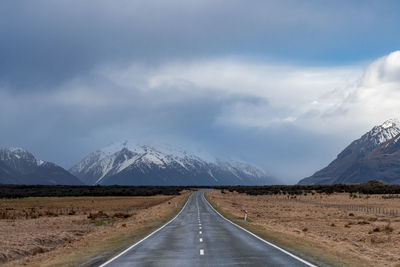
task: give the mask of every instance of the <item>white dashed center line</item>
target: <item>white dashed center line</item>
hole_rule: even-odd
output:
[[[203,228],[200,226],[199,229],[200,230]]]
[[[203,238],[201,238],[200,237],[199,242],[203,242]]]
[[[204,249],[200,249],[200,255],[204,255]]]
[[[202,231],[199,231],[199,234],[202,234]]]

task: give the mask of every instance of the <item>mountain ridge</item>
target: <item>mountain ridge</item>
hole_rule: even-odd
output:
[[[251,184],[251,185],[272,183],[275,180],[263,171],[247,163],[231,162],[220,160],[211,161],[205,160],[194,154],[178,150],[161,148],[147,145],[138,145],[132,146],[126,142],[121,145],[111,146],[111,148],[102,149],[91,153],[70,169],[70,172],[88,184],[115,184],[156,185],[207,185],[230,184]]]
[[[396,147],[394,145],[393,140],[399,140],[400,136],[400,119],[390,119],[379,125],[375,126],[369,131],[356,140],[352,142],[326,167],[316,172],[311,176],[300,180],[298,184],[326,184],[349,183],[358,183],[376,179],[383,180],[390,183],[400,183],[400,181],[390,175],[383,175],[384,172],[377,171],[379,168],[387,170],[396,167],[393,165],[387,165],[389,157],[391,163],[397,165],[400,158],[400,154],[393,154],[389,155],[386,150],[389,148],[395,152],[400,150],[400,146]],[[383,158],[387,159],[385,163]]]
[[[83,185],[81,181],[66,170],[56,164],[38,159],[30,152],[21,148],[9,147],[11,148],[0,148],[0,184],[13,184],[42,185]]]

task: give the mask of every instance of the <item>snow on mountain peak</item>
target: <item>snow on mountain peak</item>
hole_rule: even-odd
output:
[[[13,153],[26,153],[28,152],[24,149],[19,147],[9,147],[8,150]]]
[[[391,128],[395,127],[393,128],[400,128],[400,119],[396,118],[395,119],[391,119],[384,122],[381,126],[381,127],[385,129]]]
[[[98,151],[103,153],[107,155],[111,155],[122,150],[122,149],[127,148],[129,149],[127,140],[123,142],[119,143],[114,143],[110,144],[107,146],[99,150]]]
[[[134,153],[140,154],[144,155],[144,159],[146,159],[150,161],[154,160],[154,163],[158,163],[161,164],[160,160],[163,159],[168,160],[166,157],[175,159],[180,158],[194,158],[201,159],[193,154],[183,150],[179,150],[170,146],[166,145],[152,145],[142,144],[132,145],[129,141],[125,141],[120,143],[113,143],[104,148],[97,151],[103,156],[109,156],[126,149]]]
[[[109,178],[119,174],[123,175],[129,173],[136,172],[136,175],[144,175],[150,172],[160,173],[164,171],[167,178],[174,172],[174,177],[182,176],[199,175],[200,172],[203,175],[208,175],[213,181],[218,182],[221,175],[230,175],[236,177],[238,183],[250,177],[257,179],[267,176],[264,172],[248,164],[229,161],[210,160],[210,157],[203,158],[196,154],[181,150],[176,149],[166,145],[132,145],[126,141],[122,143],[114,143],[89,155],[71,169],[71,172],[82,179],[86,184],[104,184]]]
[[[26,150],[22,148],[18,147],[10,147],[8,148],[1,148],[0,151],[0,159],[8,161],[13,160],[30,162],[32,164],[39,166],[43,165],[45,162],[41,160],[36,158],[33,154]]]
[[[367,138],[372,141],[375,145],[378,145],[383,143],[391,139],[400,134],[400,120],[398,119],[392,119],[385,121],[383,124],[373,127],[373,129],[365,135],[365,138]]]
[[[187,152],[175,150],[165,146],[158,146],[156,149],[154,146],[144,145],[132,145],[127,141],[111,144],[89,155],[71,169],[71,172],[77,174],[81,173],[90,174],[97,178],[95,182],[97,184],[101,182],[104,177],[118,173],[133,165],[148,166],[146,167],[156,166],[161,169],[165,169],[169,165],[174,163],[186,169],[190,161],[189,158],[195,159],[195,156],[190,156]]]

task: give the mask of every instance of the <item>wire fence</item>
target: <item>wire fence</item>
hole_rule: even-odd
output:
[[[400,216],[400,210],[396,209],[385,208],[368,205],[364,205],[342,204],[325,203],[309,201],[294,198],[288,199],[278,198],[274,198],[274,200],[286,202],[294,202],[306,204],[323,207],[329,208],[333,208],[342,209],[350,211],[355,211],[368,213],[375,214],[386,215],[396,217]]]

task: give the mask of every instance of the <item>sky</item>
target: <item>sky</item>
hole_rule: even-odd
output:
[[[204,0],[90,1],[17,1],[7,0],[0,2],[0,146],[16,146],[26,148],[42,159],[54,162],[68,168],[93,151],[114,142],[126,140],[139,143],[162,143],[193,151],[201,151],[223,158],[247,161],[262,168],[285,183],[294,183],[327,165],[346,146],[374,126],[391,118],[400,117],[400,33],[400,3],[396,1],[318,1],[284,0],[274,1]]]

